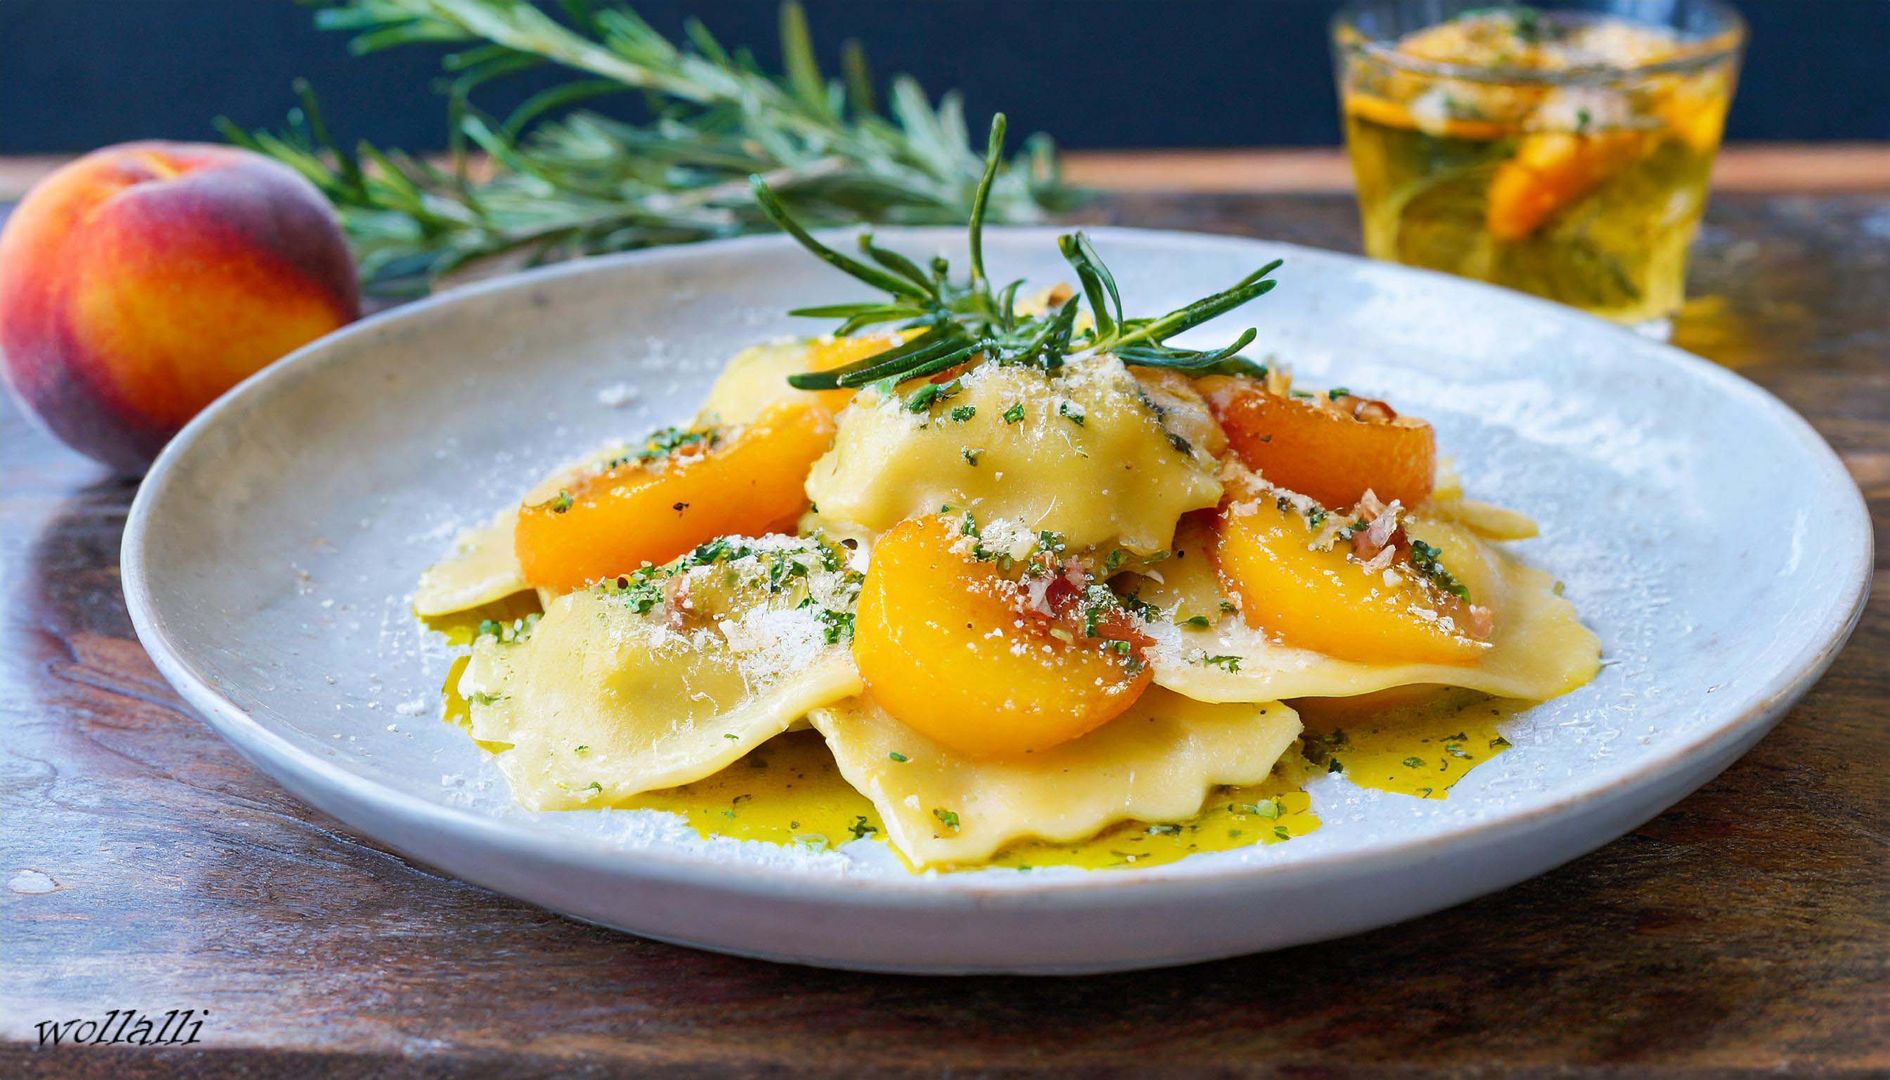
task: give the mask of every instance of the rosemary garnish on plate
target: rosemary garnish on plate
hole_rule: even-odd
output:
[[[821,74],[800,4],[783,3],[780,20],[784,75],[764,73],[746,49],[724,47],[699,21],[688,20],[683,44],[670,41],[621,4],[561,0],[562,19],[525,0],[332,0],[316,16],[318,26],[352,33],[351,51],[363,54],[410,44],[463,44],[443,60],[451,157],[445,165],[363,142],[350,149],[334,140],[306,83],[287,132],[245,131],[222,119],[218,126],[231,141],[276,158],[308,177],[335,204],[356,251],[364,280],[383,291],[428,284],[469,264],[504,256],[530,265],[572,256],[731,236],[766,228],[744,179],[759,172],[802,219],[826,225],[857,223],[952,224],[964,221],[980,174],[957,94],[948,93],[934,106],[912,78],[894,77],[883,110],[860,47],[846,43],[842,79]],[[1048,138],[1029,138],[1012,167],[982,189],[992,219],[1026,223],[1071,203]],[[502,117],[476,108],[472,91],[490,82],[542,67],[564,68],[576,77],[542,90]],[[610,94],[641,94],[653,119],[636,125],[572,107]]]
[[[761,210],[785,232],[826,263],[889,295],[886,301],[834,304],[798,309],[789,314],[842,319],[836,333],[842,337],[868,326],[886,324],[919,332],[899,344],[843,367],[789,376],[791,386],[811,390],[895,383],[936,374],[973,361],[1030,366],[1052,373],[1074,356],[1110,352],[1129,365],[1174,369],[1196,374],[1265,374],[1265,367],[1239,354],[1257,335],[1250,327],[1224,348],[1194,351],[1167,345],[1168,339],[1261,296],[1277,283],[1268,276],[1282,264],[1276,259],[1223,290],[1157,317],[1125,317],[1115,279],[1082,231],[1059,236],[1059,249],[1073,270],[1081,290],[1057,307],[1041,314],[1021,314],[1015,309],[1021,278],[994,290],[984,262],[982,231],[1001,158],[1007,120],[999,113],[992,122],[982,174],[971,205],[968,224],[969,280],[952,281],[948,260],[937,256],[926,269],[901,254],[878,246],[869,232],[859,236],[860,260],[826,246],[797,222],[767,180],[751,178]],[[1087,300],[1092,324],[1079,330],[1076,317]]]

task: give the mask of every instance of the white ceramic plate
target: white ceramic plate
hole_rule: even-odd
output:
[[[493,763],[437,714],[448,651],[408,614],[413,583],[458,527],[487,517],[553,465],[604,441],[688,416],[725,358],[746,342],[828,327],[784,316],[790,306],[862,296],[861,288],[772,236],[589,261],[476,286],[360,323],[311,345],[220,399],[168,448],[141,488],[125,533],[122,581],[138,633],[165,676],[238,751],[295,793],[365,835],[462,878],[585,920],[716,950],[840,967],[917,972],[1088,972],[1195,961],[1323,939],[1424,914],[1537,874],[1618,837],[1711,778],[1752,745],[1825,668],[1862,611],[1872,544],[1861,497],[1835,456],[1800,418],[1754,386],[1703,361],[1555,305],[1437,275],[1286,245],[1172,233],[1100,229],[1093,235],[1134,310],[1163,311],[1284,256],[1279,289],[1200,337],[1218,340],[1252,321],[1262,329],[1254,354],[1276,353],[1312,384],[1344,383],[1431,419],[1473,494],[1535,515],[1544,535],[1522,551],[1555,574],[1602,641],[1607,665],[1591,686],[1525,713],[1504,731],[1516,748],[1471,772],[1442,803],[1361,790],[1332,775],[1309,788],[1323,828],[1289,843],[1193,857],[1161,868],[908,875],[874,844],[820,853],[697,836],[651,810],[532,814],[515,807]],[[1052,231],[1019,229],[989,236],[986,257],[999,279],[1063,280]],[[959,231],[883,232],[907,253],[963,255]]]

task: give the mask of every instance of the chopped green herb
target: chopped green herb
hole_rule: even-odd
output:
[[[1351,393],[1348,388],[1342,386],[1329,389],[1328,394],[1328,400],[1335,401],[1343,397],[1350,396]]]
[[[1146,620],[1151,622],[1160,617],[1162,613],[1158,606],[1142,599],[1136,594],[1130,593],[1119,596],[1119,601],[1124,608]]]
[[[935,808],[932,813],[945,827],[955,832],[960,830],[960,819],[958,814],[954,811],[942,808]]]
[[[857,815],[849,827],[849,831],[853,839],[858,840],[878,832],[877,828],[868,822],[867,818],[863,815]]]
[[[908,756],[898,751],[893,751],[888,754],[889,759],[898,763],[904,763],[910,760]]]
[[[1161,823],[1163,824],[1150,824],[1146,829],[1146,833],[1150,835],[1162,835],[1169,836],[1180,835],[1182,831],[1182,826],[1178,824]]]
[[[1018,402],[1009,407],[1002,415],[1003,421],[1008,424],[1014,424],[1022,421],[1025,416],[1024,404]]]
[[[815,613],[823,628],[823,638],[826,644],[832,645],[853,640],[855,614],[822,608]]]
[[[586,791],[597,792],[601,793],[603,789],[600,782],[594,781],[587,786]]]
[[[961,380],[955,378],[945,383],[929,383],[913,394],[906,404],[906,410],[915,413],[926,412],[932,405],[942,402],[958,394],[963,389]]]
[[[1206,615],[1194,615],[1182,621],[1181,625],[1194,629],[1205,629],[1211,626],[1211,622]]]
[[[568,511],[574,504],[573,498],[568,491],[560,490],[557,495],[551,503],[551,508],[554,513],[562,514]]]
[[[1229,655],[1204,656],[1198,661],[1204,665],[1219,667],[1228,672],[1238,672],[1241,658],[1236,655]]]
[[[1280,840],[1287,840],[1291,839],[1291,835],[1284,826],[1275,825],[1273,832],[1276,838]]]
[[[1442,554],[1442,549],[1412,537],[1409,559],[1412,566],[1446,592],[1466,601],[1470,600],[1470,590],[1446,570],[1439,561]]]
[[[1499,735],[1489,740],[1488,744],[1491,749],[1496,750],[1507,749],[1513,745],[1504,737]]]
[[[977,410],[975,405],[966,404],[954,407],[949,412],[949,417],[952,421],[959,422],[967,421],[974,417]]]
[[[590,748],[587,744],[580,744],[574,748],[574,753],[582,754],[588,752]]]
[[[963,447],[960,452],[967,464],[975,467],[978,463],[979,458],[983,452],[982,448]]]
[[[475,638],[490,636],[500,643],[514,643],[522,641],[529,637],[540,617],[540,613],[534,612],[508,624],[489,619],[482,620],[475,634]]]
[[[1425,764],[1422,758],[1414,756],[1404,758],[1403,763],[1406,767],[1413,768],[1422,768]]]
[[[1086,415],[1081,406],[1068,399],[1063,399],[1058,405],[1058,413],[1080,427],[1085,425]]]
[[[606,469],[614,469],[634,462],[649,461],[667,456],[684,447],[705,443],[712,448],[719,442],[719,436],[714,432],[693,430],[672,426],[657,430],[648,437],[641,449],[612,458],[604,464]]]

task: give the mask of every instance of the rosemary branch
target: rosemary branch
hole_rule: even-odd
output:
[[[417,43],[464,45],[444,59],[451,154],[444,166],[364,142],[345,148],[332,136],[312,89],[297,81],[298,104],[285,131],[247,131],[219,118],[225,137],[288,164],[317,185],[337,207],[369,286],[384,291],[422,288],[469,264],[501,257],[530,265],[572,256],[737,235],[767,227],[745,179],[758,173],[795,216],[819,226],[861,223],[935,224],[963,222],[977,205],[995,222],[1029,222],[1073,203],[1047,136],[1031,136],[1008,168],[989,174],[969,143],[960,97],[949,92],[934,105],[908,76],[894,77],[882,113],[863,53],[854,41],[843,48],[843,79],[828,79],[818,68],[802,8],[791,0],[780,8],[783,75],[765,73],[746,51],[726,49],[699,21],[688,21],[682,46],[665,38],[627,7],[561,0],[562,19],[526,0],[335,0],[315,14],[318,26],[350,33],[357,55]],[[547,65],[565,69],[575,77],[532,96],[502,118],[474,106],[473,91],[490,82]],[[573,107],[598,96],[641,92],[653,117],[638,125]]]
[[[1225,374],[1266,375],[1265,367],[1239,354],[1258,334],[1251,326],[1225,347],[1193,351],[1168,345],[1167,340],[1264,295],[1277,284],[1270,276],[1283,262],[1274,259],[1226,289],[1154,318],[1124,316],[1117,282],[1085,234],[1078,232],[1059,236],[1059,248],[1082,288],[1052,312],[1020,316],[1014,302],[1022,281],[1013,281],[994,294],[985,268],[982,233],[1001,160],[1007,119],[1000,113],[993,120],[981,173],[968,215],[969,280],[961,285],[950,280],[949,263],[940,256],[924,271],[906,257],[875,245],[870,233],[861,233],[857,244],[866,262],[828,247],[800,224],[766,177],[751,177],[757,205],[777,226],[822,261],[891,296],[889,302],[852,302],[797,309],[791,315],[843,319],[836,333],[844,336],[868,325],[891,323],[920,333],[877,353],[841,367],[789,376],[789,384],[804,391],[876,385],[885,391],[906,380],[934,375],[969,362],[1030,366],[1053,373],[1071,357],[1108,352],[1130,365],[1174,369],[1196,375]],[[1076,331],[1077,314],[1086,300],[1091,313],[1091,327]]]

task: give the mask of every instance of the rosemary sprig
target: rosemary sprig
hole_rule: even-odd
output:
[[[936,224],[963,221],[976,205],[994,221],[1032,221],[1072,203],[1076,195],[1062,184],[1050,140],[1033,135],[1009,168],[991,174],[970,149],[960,99],[948,93],[934,106],[911,78],[894,78],[882,113],[863,54],[854,41],[843,49],[843,79],[827,79],[818,68],[802,9],[791,0],[780,9],[784,75],[766,74],[745,50],[730,50],[693,19],[680,46],[658,33],[627,7],[561,0],[562,20],[525,0],[328,0],[316,24],[354,34],[350,48],[358,55],[415,43],[465,45],[444,59],[451,158],[443,165],[365,143],[345,148],[332,137],[313,93],[304,82],[286,132],[245,131],[222,119],[217,124],[230,140],[283,161],[315,183],[336,206],[359,256],[364,281],[381,290],[422,287],[473,262],[503,257],[530,265],[565,257],[730,236],[767,227],[744,178],[760,173],[797,218],[819,225],[862,223]],[[488,115],[473,105],[473,91],[489,82],[546,65],[569,69],[577,77],[535,95],[504,117]],[[648,99],[653,120],[635,125],[571,107],[601,95],[636,92]]]
[[[939,373],[969,361],[1030,366],[1054,372],[1073,356],[1111,352],[1127,364],[1178,370],[1194,374],[1266,374],[1265,367],[1239,354],[1258,334],[1251,326],[1228,345],[1212,350],[1190,350],[1167,345],[1167,340],[1267,293],[1277,284],[1270,276],[1283,262],[1276,259],[1221,291],[1154,318],[1125,318],[1116,280],[1084,233],[1059,236],[1059,247],[1082,289],[1052,312],[1020,316],[1014,309],[1019,280],[994,293],[985,267],[982,232],[1001,159],[1007,119],[1000,113],[993,120],[980,179],[968,215],[970,279],[962,284],[951,281],[948,263],[941,256],[924,272],[907,258],[877,246],[868,232],[857,241],[864,261],[828,247],[801,226],[765,177],[751,177],[758,207],[776,225],[822,261],[889,295],[890,301],[842,303],[793,310],[792,315],[844,319],[836,332],[843,336],[869,325],[891,323],[921,332],[878,353],[838,368],[789,376],[790,385],[807,390],[887,385]],[[1075,323],[1082,303],[1088,301],[1092,326],[1079,332]]]

